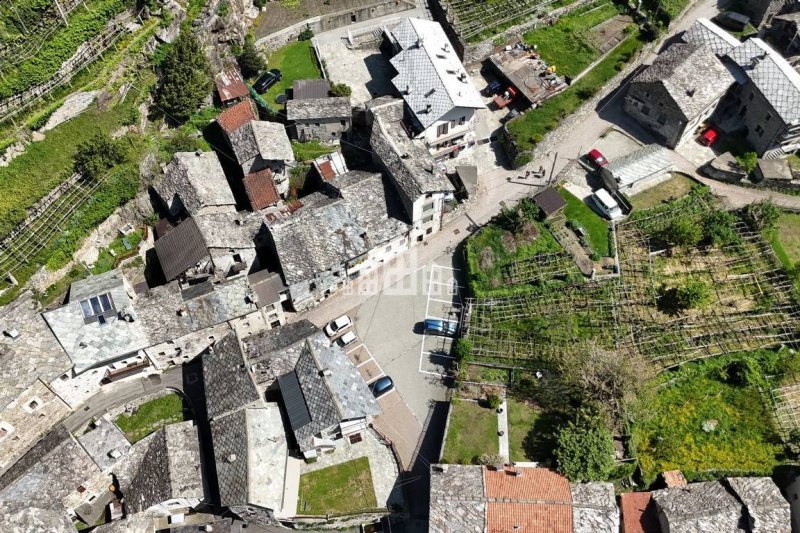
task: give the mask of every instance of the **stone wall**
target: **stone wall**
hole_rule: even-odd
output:
[[[311,29],[314,33],[318,33],[346,26],[350,24],[405,11],[416,8],[416,4],[410,0],[381,0],[376,2],[353,9],[344,10],[329,14],[310,18],[257,40],[255,44],[258,48],[268,52],[275,50],[291,42],[296,41],[299,35],[307,29]]]

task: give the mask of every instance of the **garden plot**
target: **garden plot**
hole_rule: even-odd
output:
[[[770,391],[771,399],[775,408],[775,417],[780,431],[784,439],[791,438],[792,434],[800,430],[800,380],[796,375],[789,382]]]
[[[443,7],[453,16],[452,26],[464,41],[477,41],[503,31],[507,27],[524,22],[540,11],[548,11],[555,7],[554,4],[563,3],[556,0],[442,0]]]

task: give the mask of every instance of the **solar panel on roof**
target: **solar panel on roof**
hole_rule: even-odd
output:
[[[295,372],[291,372],[278,377],[279,386],[289,418],[292,430],[296,431],[311,422],[311,416],[309,411],[297,376]]]

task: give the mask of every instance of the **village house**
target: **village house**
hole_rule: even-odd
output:
[[[768,32],[767,37],[772,46],[777,48],[787,60],[796,68],[800,65],[800,3],[798,3],[796,12],[781,13],[773,18]]]
[[[296,80],[293,86],[292,99],[286,102],[286,118],[293,123],[292,132],[295,138],[302,142],[315,140],[322,142],[336,142],[349,136],[352,126],[352,109],[349,97],[336,97],[330,95],[330,83],[326,80]]]
[[[760,157],[771,158],[793,153],[800,148],[800,74],[776,51],[759,38],[751,38],[729,52],[726,58],[733,63],[732,68],[736,83],[720,112],[717,121],[724,131],[733,131],[738,128],[745,128],[747,140]]]
[[[368,120],[371,124],[370,145],[373,151],[373,158],[381,167],[394,185],[406,214],[412,225],[409,236],[411,244],[421,242],[428,236],[440,230],[446,202],[454,199],[454,187],[432,159],[422,144],[408,137],[402,124],[404,113],[404,101],[388,97],[383,97],[371,101],[367,105]]]
[[[618,533],[620,525],[613,484],[603,482],[571,483],[564,477],[546,468],[523,466],[496,466],[436,464],[430,466],[430,515],[429,532],[434,533],[520,531],[559,533]]]
[[[749,0],[741,4],[745,14],[749,16],[751,20],[751,24],[757,28],[768,24],[772,21],[773,17],[783,10],[786,6],[790,6],[797,3],[797,0]]]
[[[640,148],[615,160],[601,169],[600,175],[606,188],[613,192],[617,191],[631,195],[641,192],[671,177],[671,172],[675,167],[671,151],[664,147],[656,144],[651,144]]]
[[[659,55],[654,62],[632,80],[624,100],[623,109],[632,117],[659,137],[666,146],[673,148],[693,137],[696,131],[714,112],[733,81],[732,77],[710,47],[676,42]]]
[[[368,430],[368,425],[374,416],[381,414],[381,409],[361,374],[339,345],[333,344],[321,331],[306,339],[294,369],[278,377],[278,383],[291,428],[300,451],[307,460],[316,457],[321,453],[332,451],[342,444],[340,439]]]
[[[271,252],[278,262],[288,289],[292,307],[298,311],[308,309],[343,287],[347,280],[355,279],[377,265],[390,259],[408,247],[409,226],[403,219],[402,209],[382,175],[360,171],[350,171],[327,184],[325,192],[316,192],[302,199],[303,207],[291,216],[281,219],[267,222]]]
[[[275,183],[273,171],[268,168],[247,174],[243,179],[243,183],[245,191],[253,211],[259,211],[266,208],[277,205],[281,199]]]
[[[153,187],[172,218],[178,218],[185,215],[193,215],[226,211],[235,211],[236,203],[216,154],[212,152],[181,152],[175,153],[170,163],[166,166],[163,178]]]
[[[266,169],[270,169],[278,194],[285,195],[288,191],[288,170],[294,162],[294,154],[284,126],[278,122],[259,121],[252,99],[247,99],[223,111],[216,119],[245,176]]]
[[[220,102],[223,107],[229,107],[245,99],[249,98],[250,93],[248,88],[245,84],[238,69],[232,65],[215,76],[215,87]]]
[[[697,19],[688,29],[681,34],[681,38],[684,43],[700,46],[704,46],[708,48],[719,57],[726,55],[731,49],[739,45],[741,42],[727,31],[721,28],[708,19],[702,17]]]
[[[432,155],[438,159],[456,153],[476,142],[475,128],[476,110],[485,108],[480,96],[473,86],[456,52],[453,48],[439,23],[415,18],[408,18],[387,32],[385,36],[393,56],[390,62],[398,74],[391,80],[393,85],[402,96],[408,110],[409,121],[403,122],[408,134],[423,141]]]

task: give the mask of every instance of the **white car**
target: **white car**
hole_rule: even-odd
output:
[[[338,332],[351,326],[352,323],[350,317],[346,315],[342,315],[331,322],[324,327],[324,331],[328,337],[333,337]]]
[[[354,332],[350,331],[335,340],[336,344],[343,348],[351,344],[357,340],[357,337]]]
[[[597,210],[604,216],[611,220],[617,220],[623,217],[624,215],[618,204],[606,189],[599,189],[592,194],[591,199]]]

